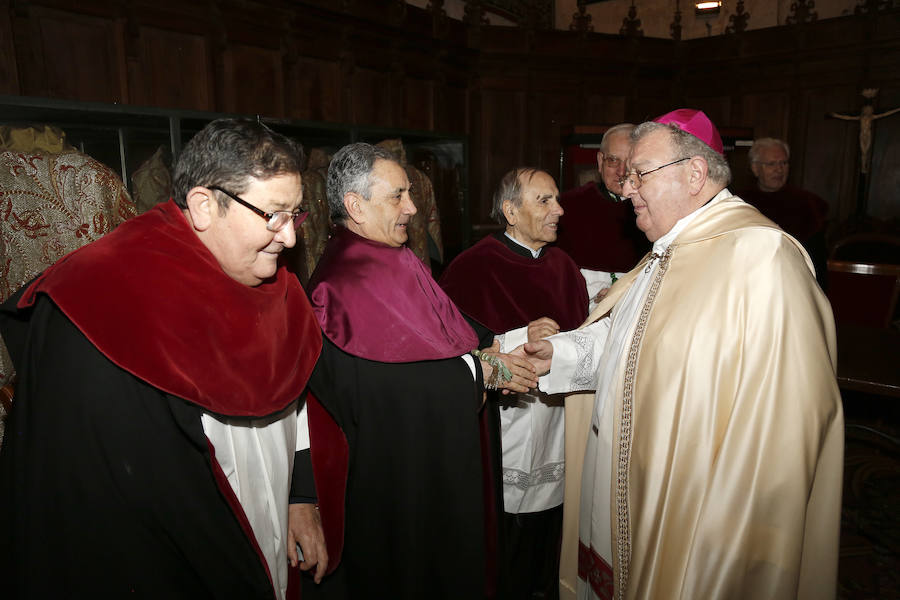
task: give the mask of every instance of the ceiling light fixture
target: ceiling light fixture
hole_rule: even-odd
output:
[[[722,0],[712,0],[708,1],[695,2],[695,15],[714,15],[720,12],[722,4]]]

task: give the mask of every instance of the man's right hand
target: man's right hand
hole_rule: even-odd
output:
[[[533,364],[537,371],[538,375],[543,375],[549,372],[551,366],[553,351],[552,343],[546,340],[538,340],[538,341],[526,343],[518,347],[509,354],[516,356],[524,357]]]

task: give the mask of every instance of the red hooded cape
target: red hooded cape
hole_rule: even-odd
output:
[[[574,262],[562,251],[553,247],[546,247],[542,255],[536,259],[516,254],[493,236],[489,236],[458,256],[447,268],[440,279],[440,284],[462,311],[495,333],[501,333],[521,327],[540,317],[550,317],[558,323],[563,331],[577,328],[587,316],[588,301],[585,281]]]
[[[229,416],[265,416],[280,411],[300,396],[322,348],[318,325],[299,281],[281,266],[272,280],[251,288],[224,274],[216,259],[194,233],[178,205],[171,201],[123,224],[104,237],[63,257],[34,281],[17,305],[21,309],[35,304],[38,294],[47,294],[96,348],[115,364],[158,389],[191,402],[212,413]]]

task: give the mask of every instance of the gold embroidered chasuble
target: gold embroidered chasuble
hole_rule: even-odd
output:
[[[815,281],[810,261],[797,242],[740,199],[731,197],[717,201],[677,236],[660,264],[625,352],[612,408],[612,437],[611,527],[615,598],[834,598],[836,585],[843,451],[843,416],[835,375],[835,333],[830,306]],[[584,325],[607,315],[646,265],[649,256],[617,283]],[[576,449],[591,432],[589,418],[567,410],[567,435]],[[566,595],[572,564],[561,566],[561,591]],[[567,479],[579,471],[576,457],[567,455]],[[571,546],[571,527],[564,539]]]

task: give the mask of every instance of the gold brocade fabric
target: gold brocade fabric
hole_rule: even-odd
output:
[[[136,209],[118,175],[106,166],[74,149],[58,154],[30,153],[10,151],[0,152],[0,270],[0,301],[5,300],[23,285],[67,253],[99,238],[136,213]],[[12,367],[4,346],[0,343],[0,384],[11,376]]]
[[[303,197],[302,207],[310,213],[298,232],[298,244],[302,244],[306,281],[313,272],[328,242],[330,229],[330,218],[326,190],[326,184],[327,166],[308,170],[302,173]]]
[[[65,140],[65,133],[56,127],[49,125],[26,127],[7,126],[0,126],[0,150],[6,150],[29,153],[38,152],[43,153],[58,154],[73,149]]]
[[[429,248],[429,237],[435,245],[442,261],[443,249],[440,228],[440,219],[432,183],[426,173],[407,163],[406,152],[400,139],[391,139],[380,142],[376,145],[383,148],[394,155],[406,171],[411,187],[410,196],[418,212],[410,219],[407,228],[409,238],[407,245],[428,267],[431,263]]]
[[[307,169],[301,173],[303,192],[303,200],[301,205],[309,214],[297,232],[297,241],[293,248],[285,250],[282,255],[288,266],[300,279],[302,284],[306,285],[318,262],[330,237],[330,211],[328,206],[326,188],[327,172],[331,157],[327,152],[317,147],[310,150],[307,165]]]
[[[671,254],[646,299],[618,379],[612,418],[613,441],[611,526],[616,598],[729,599],[822,599],[835,598],[843,463],[843,415],[835,375],[836,346],[832,310],[813,277],[811,263],[799,244],[738,198],[728,198],[714,205],[683,230],[670,247]],[[589,324],[603,316],[620,300],[646,262],[646,258],[630,273],[623,276],[588,319]],[[567,421],[567,435],[581,435],[591,423]]]
[[[161,146],[157,151],[138,168],[132,176],[134,202],[140,215],[158,204],[165,202],[170,198],[172,185],[172,176],[164,157],[164,150]]]

